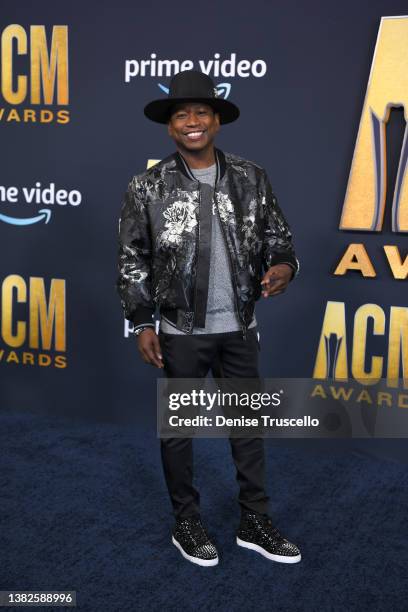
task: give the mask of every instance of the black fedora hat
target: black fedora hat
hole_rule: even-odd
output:
[[[167,98],[155,100],[147,104],[144,109],[145,116],[151,120],[160,123],[165,124],[169,121],[171,107],[178,103],[193,102],[202,102],[211,106],[220,116],[220,124],[226,124],[234,121],[239,117],[240,111],[236,105],[222,98],[218,97],[217,91],[211,78],[207,75],[199,71],[187,70],[178,73],[171,79],[169,90],[169,94]]]

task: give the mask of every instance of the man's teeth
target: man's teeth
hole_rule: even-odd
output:
[[[188,132],[187,137],[192,138],[196,138],[200,136],[204,132],[202,131],[198,131],[200,132],[195,132],[189,133]]]

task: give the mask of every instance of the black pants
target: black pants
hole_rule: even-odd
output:
[[[160,331],[159,336],[163,357],[165,375],[169,378],[205,378],[211,367],[214,378],[259,378],[258,366],[259,346],[255,328],[250,328],[245,341],[240,332],[192,335],[182,335],[166,334]],[[199,494],[193,485],[193,443],[191,438],[161,438],[161,453],[164,473],[174,512],[176,518],[184,518],[199,514]],[[239,503],[241,508],[264,513],[268,512],[268,497],[265,491],[265,458],[263,438],[234,438],[229,438],[239,486]]]

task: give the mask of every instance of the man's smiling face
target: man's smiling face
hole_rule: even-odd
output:
[[[168,125],[168,133],[179,146],[180,148],[189,152],[202,151],[213,146],[213,140],[220,127],[219,115],[213,111],[212,107],[206,103],[184,103],[176,105],[172,110]]]

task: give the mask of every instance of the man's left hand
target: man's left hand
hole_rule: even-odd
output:
[[[290,265],[282,263],[270,267],[265,274],[261,282],[262,288],[262,297],[270,297],[284,292],[288,285],[293,275],[293,269]]]

